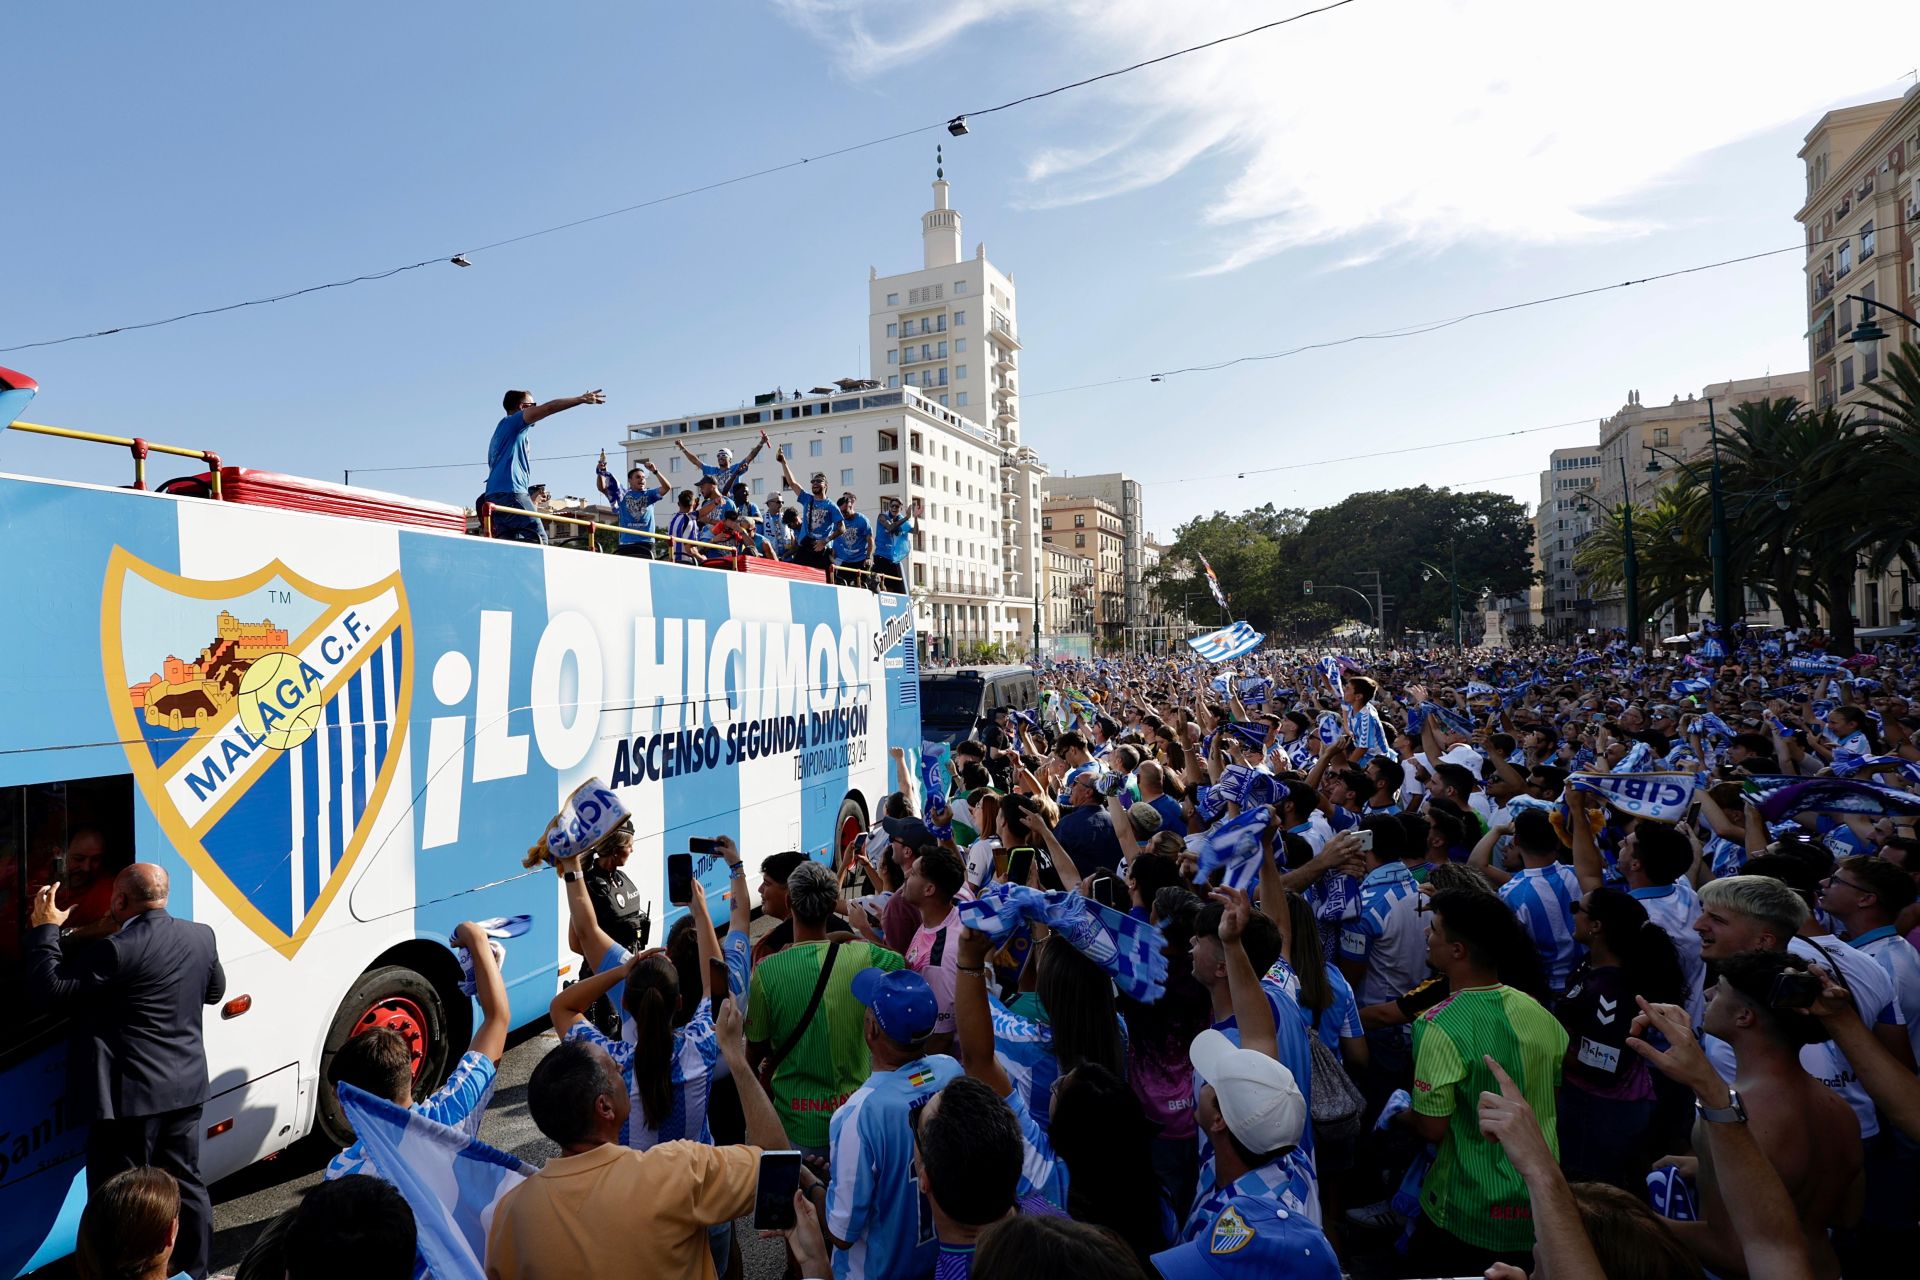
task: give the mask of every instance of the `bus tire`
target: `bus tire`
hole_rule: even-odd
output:
[[[853,852],[861,851],[868,826],[868,814],[859,796],[850,793],[842,800],[834,825],[834,846],[832,856],[832,867],[837,873],[850,861]]]
[[[388,965],[367,971],[353,984],[336,1012],[323,1046],[314,1132],[334,1148],[344,1148],[354,1138],[330,1081],[333,1056],[355,1035],[382,1026],[394,1027],[407,1037],[413,1048],[415,1098],[423,1098],[443,1081],[448,1072],[449,1034],[447,1011],[439,991],[427,978],[404,966]]]

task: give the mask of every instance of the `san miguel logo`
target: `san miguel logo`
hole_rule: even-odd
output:
[[[308,581],[276,561],[241,579],[202,581],[179,577],[115,548],[103,590],[101,648],[107,694],[137,782],[176,849],[242,922],[290,958],[311,934],[361,851],[399,761],[411,701],[412,666],[407,599],[398,573],[358,589],[333,589]]]

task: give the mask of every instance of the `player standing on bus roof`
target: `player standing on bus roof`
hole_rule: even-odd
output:
[[[844,521],[837,506],[826,497],[827,479],[825,472],[814,472],[810,479],[810,490],[802,487],[794,477],[784,455],[779,455],[783,483],[798,496],[797,512],[801,525],[798,544],[794,557],[794,562],[825,571],[832,566],[832,543]]]
[[[855,493],[847,490],[838,501],[843,523],[840,534],[834,539],[833,550],[841,586],[864,586],[868,584],[873,565],[875,544],[871,524],[865,516],[856,510],[857,500]]]
[[[763,429],[759,441],[743,460],[736,464],[732,460],[731,448],[722,447],[715,451],[716,465],[707,464],[682,441],[674,442],[682,453],[694,466],[698,467],[703,477],[710,477],[716,480],[723,494],[731,490],[766,445],[771,442]]]
[[[605,403],[604,393],[599,390],[537,404],[531,391],[509,390],[502,399],[507,416],[499,421],[491,438],[487,456],[489,475],[481,503],[532,512],[535,508],[530,493],[530,459],[527,442],[527,430],[546,416],[580,405]],[[548,540],[543,522],[530,516],[496,514],[493,521],[494,537],[545,544]]]
[[[756,526],[760,536],[770,549],[769,553],[774,559],[790,560],[795,543],[795,534],[786,521],[787,512],[783,506],[783,496],[777,488],[767,495],[765,509]]]
[[[643,535],[654,532],[653,507],[671,491],[671,485],[649,459],[641,458],[628,471],[628,487],[623,491],[607,467],[605,450],[602,450],[596,469],[596,480],[623,530],[635,530],[634,534],[622,532],[617,549],[618,554],[654,559],[655,539]],[[652,471],[657,484],[655,488],[646,488],[643,467]]]
[[[882,510],[875,524],[872,586],[877,590],[905,591],[905,566],[910,550],[910,536],[914,529],[912,521],[904,512],[900,498],[889,496],[882,499]]]

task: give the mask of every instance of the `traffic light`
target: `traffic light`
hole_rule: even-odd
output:
[[[1310,597],[1313,593],[1313,584],[1311,580],[1306,580],[1303,584],[1303,595]]]

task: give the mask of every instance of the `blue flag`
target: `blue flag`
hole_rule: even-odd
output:
[[[1198,857],[1197,878],[1205,881],[1216,867],[1224,869],[1223,883],[1249,892],[1257,879],[1262,851],[1262,837],[1270,818],[1270,809],[1265,805],[1242,812],[1238,817],[1219,823],[1206,831],[1186,837],[1186,847]]]
[[[497,917],[475,922],[488,939],[496,966],[504,959],[505,949],[498,940],[520,936],[531,928],[532,915],[520,915]],[[457,936],[449,938],[449,944],[460,964],[463,976],[458,988],[470,999],[478,993],[472,958],[467,948],[458,945]]]
[[[485,1280],[483,1264],[491,1219],[502,1198],[538,1169],[515,1156],[500,1151],[459,1130],[342,1082],[336,1089],[352,1129],[379,1172],[399,1190],[415,1218],[418,1253],[437,1280]]]
[[[1213,663],[1230,661],[1252,651],[1264,641],[1264,635],[1254,630],[1249,623],[1242,620],[1220,629],[1188,640],[1189,646],[1204,659]]]
[[[983,890],[976,899],[955,904],[964,926],[979,930],[997,944],[1010,936],[1023,920],[1037,920],[1046,924],[1114,979],[1118,991],[1144,1003],[1156,1002],[1164,992],[1167,965],[1165,939],[1159,928],[1077,894],[1062,891],[1046,892],[1026,886],[998,884]]]
[[[1839,778],[1804,778],[1794,775],[1771,775],[1750,779],[1743,788],[1743,799],[1754,806],[1769,824],[1806,812],[1827,812],[1878,817],[1920,815],[1920,795],[1862,781]]]

